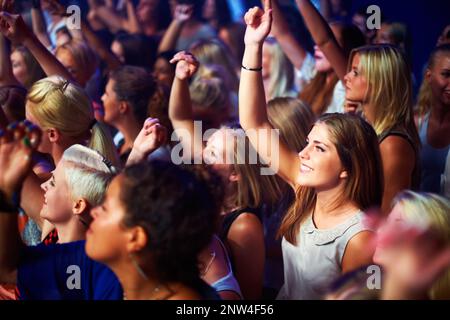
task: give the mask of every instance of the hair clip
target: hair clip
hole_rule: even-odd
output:
[[[107,159],[107,158],[103,156],[102,161],[107,167],[112,174],[115,174],[116,172],[115,168],[111,162],[111,161]]]
[[[64,80],[64,82],[61,88],[62,93],[64,94],[65,90],[66,90],[70,83],[68,80]]]

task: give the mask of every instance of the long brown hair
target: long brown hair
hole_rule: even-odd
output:
[[[359,116],[339,114],[335,113],[322,115],[315,124],[322,123],[328,127],[330,138],[337,150],[342,165],[348,173],[348,177],[345,184],[342,196],[335,206],[338,207],[346,201],[351,201],[355,203],[361,211],[374,206],[380,206],[383,192],[383,177],[379,147],[377,135],[371,126]],[[295,245],[298,232],[301,224],[308,215],[312,213],[315,207],[317,195],[315,189],[310,187],[298,186],[296,193],[296,201],[285,216],[279,229],[278,236],[284,236],[286,240]]]

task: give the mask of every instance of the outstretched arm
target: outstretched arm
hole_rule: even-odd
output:
[[[259,8],[253,8],[248,11],[245,16],[245,20],[247,27],[245,38],[245,51],[244,53],[239,92],[239,116],[242,127],[246,130],[249,139],[253,146],[266,163],[276,170],[284,180],[294,187],[300,165],[299,158],[296,153],[291,151],[280,141],[279,136],[273,134],[273,129],[268,119],[262,75],[258,68],[262,66],[262,48],[264,40],[270,32],[272,19],[271,10],[271,0],[264,0],[264,11]]]
[[[285,53],[296,69],[300,69],[302,66],[307,53],[303,46],[296,39],[290,29],[288,24],[285,19],[278,3],[278,0],[272,0],[272,12],[273,14],[272,33],[278,41],[284,53]]]
[[[14,43],[21,43],[28,48],[48,76],[57,75],[61,76],[69,80],[74,81],[72,77],[65,67],[47,50],[26,25],[24,21],[20,15],[15,15],[4,12],[0,12],[0,32]]]
[[[40,0],[33,0],[33,6],[31,10],[32,26],[33,31],[39,40],[44,46],[48,48],[51,46],[51,42],[48,33],[47,34],[46,24],[42,13]]]
[[[6,130],[2,132],[0,139],[0,191],[1,195],[0,204],[0,282],[13,283],[16,281],[16,272],[23,243],[21,241],[17,223],[19,218],[17,216],[18,210],[13,196],[19,191],[26,176],[31,169],[31,153],[38,147],[40,140],[40,132],[38,128],[28,123],[21,123],[14,127],[10,127]]]
[[[11,53],[10,48],[10,43],[4,36],[0,34],[0,86],[16,85],[20,85],[20,84],[15,77],[13,73],[12,68],[10,56]]]
[[[185,22],[191,18],[193,10],[193,5],[177,5],[174,12],[174,16],[172,21],[161,40],[158,50],[159,53],[174,50],[177,42],[180,35]]]
[[[340,80],[344,82],[344,78],[346,74],[347,64],[347,59],[342,49],[339,45],[335,37],[328,24],[309,0],[296,0],[298,7],[307,27],[309,30],[315,43],[320,47],[329,61]]]
[[[201,132],[199,137],[195,130],[191,99],[189,89],[189,78],[192,77],[197,70],[199,64],[193,55],[192,55],[183,51],[176,54],[170,62],[172,63],[176,63],[176,72],[171,91],[169,102],[169,116],[173,126],[174,130],[181,142],[184,150],[190,150],[189,154],[184,153],[184,159],[189,160],[186,158],[201,159],[202,157],[203,143],[202,141]]]

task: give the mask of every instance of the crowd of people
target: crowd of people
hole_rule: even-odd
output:
[[[91,0],[79,17],[69,14],[66,4],[56,0],[0,1],[0,300],[199,300],[450,299],[450,25],[445,26],[424,68],[423,79],[415,79],[411,70],[411,37],[405,24],[385,19],[379,30],[367,30],[365,11],[350,12],[345,1],[296,0],[294,5],[277,0],[262,0],[259,6],[246,8],[245,1],[209,0]],[[376,272],[375,285],[368,285]],[[420,90],[413,89],[421,81]]]

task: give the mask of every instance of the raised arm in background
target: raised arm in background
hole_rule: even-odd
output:
[[[338,43],[333,33],[326,20],[321,15],[310,1],[311,0],[295,0],[305,23],[315,43],[323,52],[341,81],[344,83],[344,78],[347,72],[347,59],[344,52]]]
[[[184,150],[190,150],[188,157],[184,152],[184,156],[195,159],[201,159],[203,148],[202,134],[195,131],[194,120],[192,109],[192,104],[189,89],[189,80],[195,73],[198,70],[199,64],[193,55],[183,51],[176,54],[170,62],[172,63],[176,63],[176,72],[171,91],[169,102],[169,116],[173,126],[174,130],[181,142]]]
[[[4,36],[0,34],[0,87],[4,86],[15,85],[21,86],[20,84],[13,74],[11,61],[10,57],[11,53],[9,40],[4,37]]]
[[[33,6],[31,10],[32,25],[32,29],[34,33],[39,40],[44,46],[48,48],[51,47],[51,42],[49,36],[47,32],[47,28],[43,15],[41,7],[41,1],[39,0],[33,0],[32,2]]]
[[[158,53],[175,50],[177,42],[186,21],[190,19],[192,15],[193,11],[193,5],[177,5],[174,12],[174,16],[172,21],[161,40],[160,44],[158,48]]]
[[[273,19],[271,32],[276,39],[279,43],[284,53],[285,53],[296,69],[300,69],[303,64],[304,60],[306,56],[307,52],[301,44],[297,40],[294,36],[289,27],[279,5],[278,0],[272,0],[272,11]],[[264,0],[260,1],[263,2]]]
[[[262,76],[260,69],[262,65],[262,47],[265,39],[270,32],[272,20],[271,0],[264,0],[264,10],[255,7],[249,10],[245,16],[245,21],[247,25],[245,36],[245,50],[243,59],[239,93],[239,116],[241,125],[247,133],[250,131],[257,134],[249,134],[249,139],[253,146],[266,163],[275,167],[278,165],[278,174],[294,188],[300,166],[300,160],[297,154],[288,149],[279,139],[271,134],[273,129],[268,119],[266,102]],[[271,152],[273,146],[277,144],[273,139],[278,139],[279,143],[278,152]]]
[[[0,13],[0,32],[14,43],[19,43],[27,47],[43,69],[47,76],[56,75],[62,76],[64,78],[73,81],[74,80],[68,71],[44,46],[37,38],[34,34],[26,25],[23,19],[20,15],[11,14],[2,10]]]

